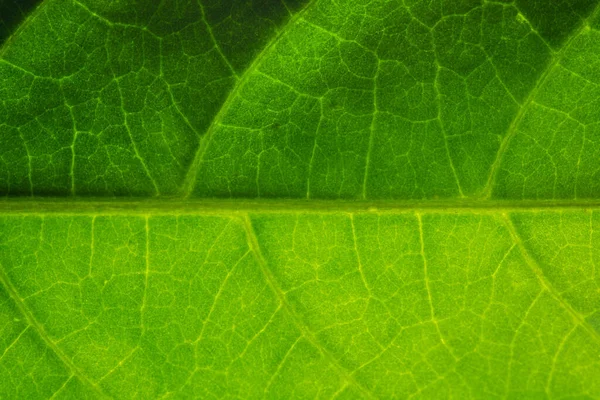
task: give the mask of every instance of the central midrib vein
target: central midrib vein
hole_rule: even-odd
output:
[[[81,214],[98,215],[157,215],[180,214],[233,214],[266,213],[272,214],[285,213],[384,213],[407,212],[471,213],[493,213],[519,211],[537,211],[600,210],[600,199],[578,200],[488,200],[484,201],[458,200],[326,200],[276,199],[186,199],[177,198],[120,200],[114,199],[26,199],[15,198],[0,201],[0,215],[41,215],[46,214],[69,215]]]

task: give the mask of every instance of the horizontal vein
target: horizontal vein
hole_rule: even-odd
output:
[[[490,213],[524,211],[600,210],[600,199],[580,200],[495,200],[478,201],[470,200],[317,200],[291,199],[190,199],[172,198],[130,199],[126,200],[116,199],[73,199],[51,198],[42,199],[22,198],[10,198],[0,201],[0,215],[37,215],[52,214],[71,215],[82,214],[99,215],[126,214],[144,215],[189,214],[242,214],[255,212],[260,213],[354,213],[434,212],[439,213]]]

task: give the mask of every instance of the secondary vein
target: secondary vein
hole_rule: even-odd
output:
[[[286,23],[278,33],[266,46],[237,80],[233,88],[228,95],[225,101],[212,121],[205,134],[200,140],[200,143],[183,181],[182,190],[183,195],[187,198],[191,195],[195,187],[197,174],[213,136],[215,131],[222,121],[239,91],[248,81],[253,72],[257,70],[263,59],[287,31],[310,7],[316,1],[312,0],[308,4]]]
[[[26,318],[30,326],[34,328],[34,329],[42,340],[48,347],[61,361],[73,375],[76,375],[81,382],[87,386],[102,398],[109,398],[99,386],[94,383],[82,373],[70,359],[58,347],[49,337],[42,325],[38,322],[19,296],[15,288],[4,272],[2,268],[0,268],[0,284],[4,287],[11,297],[20,313]]]
[[[280,303],[287,312],[295,326],[301,333],[304,338],[311,343],[332,366],[345,381],[352,384],[367,398],[373,398],[373,395],[358,383],[335,359],[316,339],[312,333],[298,317],[294,311],[288,303],[284,293],[278,285],[275,278],[268,267],[266,262],[263,256],[249,216],[246,214],[242,219],[249,246],[252,251],[269,286],[277,297]]]
[[[515,137],[519,126],[530,106],[533,104],[538,92],[544,85],[551,73],[564,56],[574,39],[587,29],[589,29],[588,21],[594,18],[600,11],[600,3],[598,3],[595,8],[586,19],[582,20],[581,24],[565,42],[559,50],[553,54],[551,60],[534,87],[527,97],[510,125],[507,133],[501,143],[495,159],[490,169],[487,182],[481,192],[480,197],[484,199],[489,199],[492,193],[495,180],[500,169],[500,165],[512,139]]]

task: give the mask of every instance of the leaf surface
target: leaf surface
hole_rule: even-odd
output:
[[[0,191],[6,198],[0,205],[0,398],[401,398],[600,398],[600,283],[597,273],[600,182],[599,103],[600,7],[595,0],[529,1],[270,0],[257,2],[172,0],[154,1],[46,0],[27,16],[0,48]]]
[[[527,211],[487,211],[453,210],[322,212],[296,210],[246,213],[217,211],[143,214],[128,211],[70,214],[4,215],[0,232],[3,291],[3,352],[0,369],[5,378],[1,393],[6,397],[81,397],[158,398],[170,393],[180,397],[351,397],[378,398],[433,397],[488,398],[586,395],[597,398],[600,348],[598,280],[593,271],[598,245],[593,226],[599,224],[597,212],[565,210]]]
[[[10,36],[23,22],[27,16],[37,5],[41,3],[41,0],[0,0],[0,45],[4,43]]]

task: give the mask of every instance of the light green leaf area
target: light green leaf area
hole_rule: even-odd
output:
[[[45,0],[31,12],[16,12],[16,0],[0,0],[0,29],[12,35],[0,46],[0,195],[7,198],[0,203],[0,399],[237,399],[600,399],[600,278],[597,274],[600,214],[600,7],[596,0],[162,0]]]
[[[0,358],[0,398],[420,398],[600,398],[600,292],[595,267],[599,253],[597,212],[563,211],[530,212],[449,212],[431,211],[330,213],[296,212],[154,215],[127,214],[6,216],[0,220],[0,256],[2,284]]]

